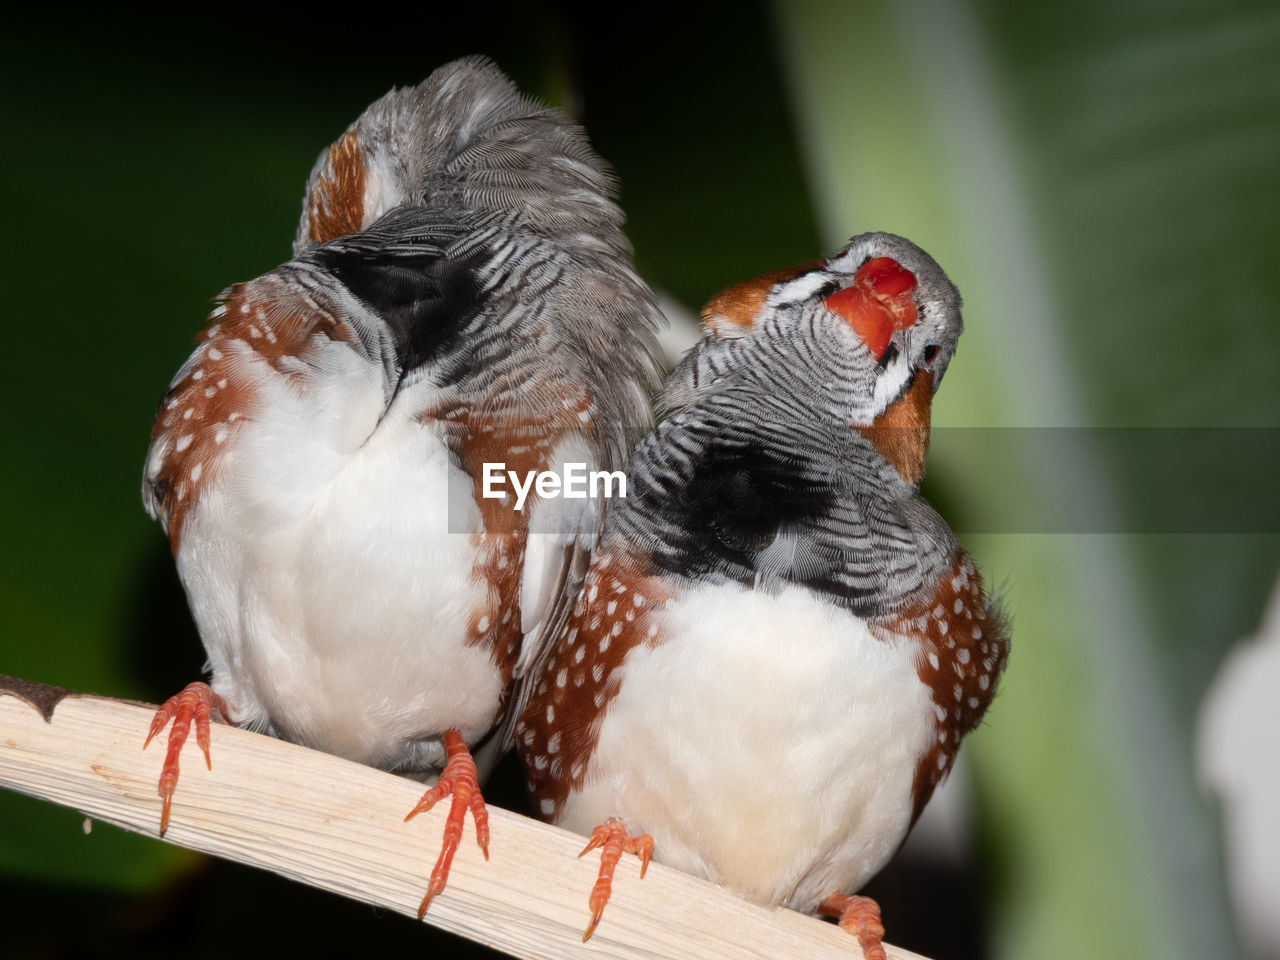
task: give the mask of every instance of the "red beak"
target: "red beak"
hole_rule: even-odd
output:
[[[892,258],[881,257],[870,260],[859,269],[852,285],[828,296],[824,302],[826,307],[848,321],[878,361],[882,358],[894,331],[907,328],[917,320],[917,312],[911,294],[917,284],[916,276]]]

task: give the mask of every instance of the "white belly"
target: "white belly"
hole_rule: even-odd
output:
[[[621,817],[630,830],[653,834],[655,859],[718,883],[761,903],[781,903],[809,912],[827,894],[857,889],[888,861],[909,829],[915,763],[934,737],[934,712],[927,688],[917,679],[913,647],[873,639],[863,623],[794,586],[771,598],[735,585],[702,588],[681,598],[667,611],[662,646],[631,649],[624,662],[621,689],[605,716],[583,789],[566,803],[560,825],[584,834],[609,817]]]
[[[454,726],[471,742],[490,728],[499,702],[501,680],[486,648],[466,644],[469,623],[487,588],[471,577],[476,548],[469,531],[479,528],[470,482],[451,465],[442,440],[415,418],[419,404],[398,401],[383,417],[381,382],[370,376],[367,383],[342,382],[331,392],[291,394],[287,384],[261,384],[267,396],[218,465],[217,478],[187,517],[177,561],[212,667],[214,689],[228,699],[235,721],[378,767],[419,769],[440,764],[438,734]]]

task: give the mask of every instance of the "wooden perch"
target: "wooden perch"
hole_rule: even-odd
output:
[[[583,837],[492,807],[490,861],[484,862],[469,821],[446,890],[431,905],[426,921],[521,958],[555,960],[570,958],[849,958],[858,956],[857,940],[832,925],[788,910],[760,908],[708,883],[654,863],[642,882],[634,859],[625,859],[615,874],[613,898],[591,942],[581,943],[598,859],[577,857]],[[186,749],[166,841],[263,869],[382,908],[414,916],[439,847],[448,802],[406,824],[402,819],[422,795],[422,784],[295,745],[220,724],[212,730],[213,771],[207,770],[193,741]],[[157,836],[160,811],[157,782],[164,755],[163,735],[145,753],[141,748],[155,707],[79,694],[0,677],[0,785],[78,810],[131,831]],[[908,960],[919,956],[890,946],[888,956]]]

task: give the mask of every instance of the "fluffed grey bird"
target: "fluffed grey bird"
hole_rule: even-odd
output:
[[[444,770],[418,810],[454,791],[445,843],[421,909],[443,888],[468,806],[487,857],[487,827],[469,746],[499,752],[503,711],[518,698],[520,678],[564,619],[581,582],[602,514],[594,500],[513,495],[509,487],[485,486],[486,462],[524,476],[581,462],[588,469],[617,469],[630,453],[627,429],[651,423],[649,398],[658,381],[654,335],[661,319],[650,291],[635,273],[611,174],[569,117],[524,98],[493,64],[475,57],[447,64],[415,88],[394,90],[375,102],[319,159],[310,177],[291,261],[254,280],[227,288],[161,403],[146,461],[143,494],[148,511],[164,525],[212,670],[211,687],[196,683],[161,708],[151,734],[175,717],[161,783],[163,833],[177,779],[178,752],[193,720],[207,757],[209,706],[220,705],[229,721],[374,766],[427,779]]]
[[[605,847],[587,937],[599,921],[618,856],[627,849],[716,882],[756,902],[838,915],[871,956],[883,956],[878,905],[864,897],[849,897],[894,854],[951,764],[961,738],[979,723],[1007,660],[1008,633],[966,551],[918,491],[928,441],[931,403],[961,334],[960,295],[932,257],[901,237],[874,232],[858,236],[832,258],[765,275],[719,294],[703,312],[704,335],[668,380],[663,396],[670,415],[637,447],[626,505],[611,512],[581,592],[517,726],[517,745],[539,814]]]

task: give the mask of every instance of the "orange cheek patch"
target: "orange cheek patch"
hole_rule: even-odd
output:
[[[922,370],[917,375],[910,389],[870,425],[856,427],[897,470],[906,482],[915,486],[923,475],[930,434],[933,376],[928,370]]]
[[[328,149],[325,166],[317,178],[308,200],[308,230],[310,238],[318,244],[362,230],[366,173],[364,159],[359,144],[359,127],[350,130]]]
[[[759,317],[770,291],[776,284],[796,277],[822,265],[822,261],[812,261],[803,264],[770,272],[731,287],[718,294],[709,301],[702,311],[703,327],[720,335],[732,334],[734,328],[750,328]]]

